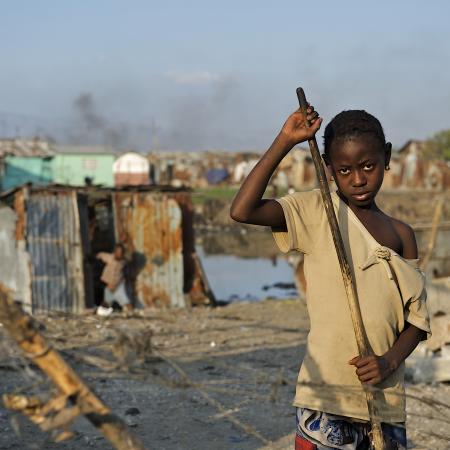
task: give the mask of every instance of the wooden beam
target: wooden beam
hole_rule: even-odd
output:
[[[123,421],[112,412],[89,388],[70,366],[65,362],[61,356],[39,332],[33,319],[23,311],[19,304],[14,302],[8,290],[0,283],[0,322],[24,352],[25,356],[40,368],[53,382],[62,394],[67,397],[92,424],[97,427],[117,450],[145,450],[144,446]]]
[[[431,232],[426,252],[420,263],[420,267],[424,272],[428,265],[430,259],[433,253],[435,246],[438,232],[439,224],[442,215],[444,204],[444,195],[442,195],[437,199],[434,211],[431,229]]]

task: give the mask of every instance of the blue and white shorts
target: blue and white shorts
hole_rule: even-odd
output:
[[[345,417],[332,415],[327,413],[301,408],[297,408],[296,420],[297,422],[297,428],[295,444],[295,450],[372,450],[369,436],[370,426],[368,422],[362,422],[352,421]],[[382,423],[382,429],[387,448],[398,450],[406,450],[406,430],[404,424],[390,424]]]

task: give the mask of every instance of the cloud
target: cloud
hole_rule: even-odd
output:
[[[166,73],[166,77],[172,81],[177,84],[184,85],[202,85],[220,81],[223,77],[221,75],[207,71],[189,72],[182,72],[170,71]]]

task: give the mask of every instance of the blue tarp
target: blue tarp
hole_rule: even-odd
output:
[[[213,168],[215,169],[209,169],[206,173],[205,175],[207,180],[209,184],[213,184],[211,185],[217,184],[227,179],[229,175],[228,171],[225,169]]]

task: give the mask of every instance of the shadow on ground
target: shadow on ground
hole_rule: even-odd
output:
[[[294,408],[290,405],[293,397],[297,372],[304,350],[302,345],[277,348],[261,348],[257,350],[227,356],[202,358],[191,362],[177,363],[187,374],[192,383],[186,383],[186,379],[167,362],[153,359],[146,362],[138,371],[127,374],[116,374],[110,378],[108,372],[93,372],[92,367],[78,364],[76,368],[106,403],[129,423],[148,449],[210,450],[215,449],[249,450],[264,447],[268,441],[276,441],[291,432],[295,426]],[[10,413],[0,408],[0,449],[14,449],[35,448],[75,450],[87,448],[110,449],[111,445],[83,420],[78,420],[73,427],[76,432],[75,438],[65,443],[57,444],[46,441],[47,437],[24,419],[17,416],[14,420],[21,425],[20,437],[12,430]],[[1,380],[0,393],[10,392],[22,385],[20,374],[0,370]],[[135,415],[125,415],[131,408],[136,408]]]

